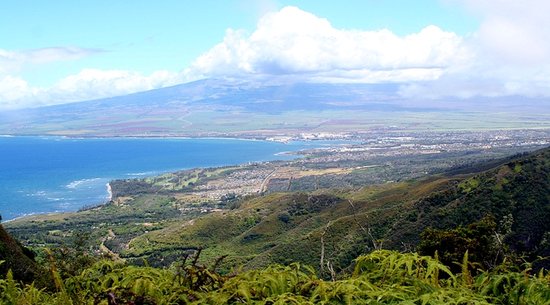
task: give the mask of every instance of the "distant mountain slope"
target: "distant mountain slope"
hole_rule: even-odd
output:
[[[516,97],[457,99],[450,98],[435,100],[403,97],[400,93],[401,84],[338,84],[316,83],[261,83],[230,80],[208,79],[175,86],[110,98],[23,110],[0,112],[0,134],[47,134],[85,136],[163,136],[176,135],[195,136],[199,135],[266,134],[275,132],[296,133],[307,131],[359,131],[382,126],[397,126],[401,128],[432,128],[440,125],[445,128],[514,127],[549,127],[550,99]],[[491,112],[493,117],[488,126],[463,125],[456,127],[457,123],[474,120],[485,121],[483,114]],[[387,113],[382,121],[380,113]]]

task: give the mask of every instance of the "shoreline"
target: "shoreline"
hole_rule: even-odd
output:
[[[147,172],[139,173],[139,177],[119,177],[119,179],[142,179],[145,177],[152,177],[164,174],[192,168],[221,168],[225,166],[230,166],[245,165],[251,162],[271,162],[280,160],[282,161],[300,158],[304,149],[303,148],[292,151],[293,147],[284,148],[280,147],[266,159],[259,161],[248,161],[216,166],[195,166],[187,168],[175,168],[164,171],[154,172]],[[114,190],[110,180],[107,183],[103,182],[102,195],[104,199],[93,204],[88,204],[69,210],[57,210],[41,212],[33,212],[20,215],[13,218],[10,217],[4,220],[4,222],[9,222],[38,215],[47,215],[51,214],[56,215],[66,213],[73,213],[83,209],[109,204],[114,198]],[[252,143],[254,142],[277,143],[287,145],[287,144],[274,141],[262,140],[256,140],[240,138],[229,138],[212,137],[208,138],[178,138],[176,139],[188,140],[192,139],[196,140],[217,141],[243,141]],[[54,141],[60,139],[82,139],[83,141],[97,139],[108,139],[106,138],[73,138],[58,136],[20,136],[23,138],[43,138],[47,141],[49,140]],[[144,139],[142,138],[112,138],[110,139],[123,141],[126,139],[130,140],[135,139]],[[100,178],[80,179],[78,182],[82,181],[95,180]],[[159,141],[163,139],[169,140],[174,138],[151,138]],[[306,141],[311,143],[312,141]],[[249,145],[245,143],[243,145]]]
[[[79,211],[51,211],[49,212],[34,212],[21,215],[14,218],[3,220],[0,223],[0,224],[4,224],[24,219],[29,218],[44,216],[52,216],[70,213],[75,213]]]

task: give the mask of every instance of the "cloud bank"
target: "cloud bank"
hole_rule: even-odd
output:
[[[74,84],[77,79],[87,80],[97,84],[97,78],[92,79],[84,76],[89,75],[89,71],[83,71],[76,75],[70,76],[60,81],[54,86],[50,88],[43,88],[30,86],[27,81],[16,75],[24,69],[31,69],[40,65],[59,62],[78,60],[99,53],[104,52],[104,50],[74,47],[50,47],[44,48],[19,51],[13,51],[0,49],[0,109],[20,108],[32,106],[36,106],[60,103],[81,99],[75,98],[78,93],[80,98],[96,97],[102,95],[101,91],[93,93],[82,90],[86,87],[91,87],[83,82],[77,86]],[[106,71],[103,74],[110,72]]]
[[[198,58],[189,69],[189,73],[204,77],[221,76],[255,77],[286,76],[303,80],[337,82],[393,82],[404,83],[401,92],[403,96],[426,98],[518,95],[531,96],[550,96],[550,20],[545,12],[550,11],[550,2],[502,0],[450,0],[469,10],[483,21],[477,31],[465,37],[444,30],[434,25],[427,26],[419,32],[405,36],[399,36],[386,29],[373,31],[343,30],[334,28],[329,21],[294,7],[286,7],[279,11],[265,15],[259,22],[256,30],[249,35],[241,31],[228,30],[223,41]]]
[[[0,49],[0,109],[12,109],[57,104],[108,97],[153,89],[182,82],[181,74],[167,71],[158,71],[148,75],[143,75],[137,72],[118,70],[85,69],[74,75],[68,76],[58,81],[52,87],[33,87],[25,79],[16,75],[21,71],[45,64],[68,61],[74,61],[103,52],[103,50],[72,47],[52,47],[46,48],[18,51],[12,51]]]
[[[451,32],[446,32],[435,26],[429,26],[417,33],[402,37],[398,36],[386,29],[374,31],[342,30],[334,28],[329,21],[294,7],[286,7],[277,12],[265,15],[259,22],[256,30],[250,36],[241,31],[228,30],[223,41],[201,56],[191,66],[188,73],[206,76],[242,76],[299,75],[320,80],[363,81],[371,82],[424,80],[437,78],[451,66],[461,64],[469,59],[468,49],[464,48],[462,38]]]

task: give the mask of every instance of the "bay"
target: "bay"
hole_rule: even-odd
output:
[[[321,142],[294,142],[286,143],[263,141],[228,139],[108,138],[80,139],[56,137],[0,137],[0,212],[4,221],[29,214],[55,212],[74,211],[85,206],[101,204],[108,200],[107,183],[113,179],[136,178],[189,168],[222,166],[261,161],[290,159],[296,157],[279,153],[327,145]]]

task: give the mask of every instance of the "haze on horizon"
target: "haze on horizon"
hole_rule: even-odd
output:
[[[255,81],[287,81],[365,83],[400,83],[399,93],[405,98],[424,98],[492,96],[514,95],[545,98],[550,97],[550,21],[546,15],[550,8],[550,2],[539,0],[514,1],[510,0],[427,0],[420,3],[409,1],[297,1],[257,1],[247,0],[190,2],[186,1],[163,1],[156,3],[146,1],[126,2],[98,1],[83,3],[68,1],[39,2],[6,0],[0,6],[0,110],[32,107],[115,96],[169,86],[205,78],[225,78]]]

